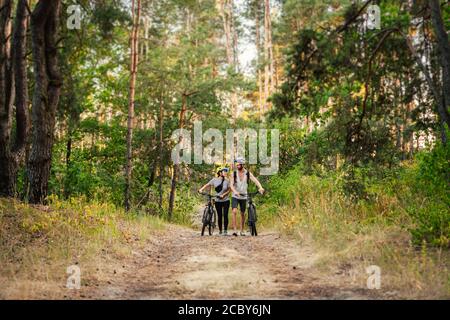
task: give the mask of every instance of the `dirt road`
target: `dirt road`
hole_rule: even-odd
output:
[[[209,236],[201,237],[198,230],[170,225],[161,235],[154,239],[141,251],[134,252],[132,261],[128,261],[126,270],[113,275],[110,279],[94,288],[85,287],[81,291],[84,298],[118,299],[289,299],[375,299],[374,291],[365,289],[363,283],[348,285],[348,277],[337,272],[329,277],[317,277],[314,268],[315,256],[310,248],[300,246],[274,232],[263,232],[257,237],[245,236],[233,237]]]

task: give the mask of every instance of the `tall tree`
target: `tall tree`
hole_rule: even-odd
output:
[[[134,121],[135,90],[138,62],[138,35],[140,19],[141,5],[141,0],[137,0],[137,8],[136,5],[135,0],[132,0],[132,11],[133,23],[130,42],[131,46],[130,81],[128,110],[127,129],[127,152],[126,157],[125,180],[125,210],[129,212],[130,206],[130,201],[131,194],[130,189],[132,169],[132,144]]]
[[[48,191],[48,182],[50,175],[52,152],[54,137],[56,113],[62,84],[62,78],[59,72],[57,43],[59,19],[61,4],[61,0],[48,1],[40,0],[36,5],[31,17],[32,44],[35,84],[32,105],[32,145],[28,161],[27,171],[30,187],[28,199],[32,203],[42,203],[46,198]]]
[[[261,67],[261,57],[262,55],[261,48],[261,3],[259,0],[254,0],[252,4],[252,9],[255,21],[255,38],[257,58],[256,59],[256,76],[258,88],[258,97],[257,101],[258,111],[260,118],[262,117],[263,113],[263,85],[262,80],[263,82],[263,77]]]
[[[438,111],[442,122],[447,124],[450,129],[450,116],[449,112],[450,104],[450,47],[447,33],[443,19],[439,0],[430,0],[429,4],[431,11],[431,18],[436,38],[442,72],[442,92],[441,103],[437,102],[438,106]]]
[[[273,92],[274,88],[274,82],[273,78],[274,74],[274,58],[273,53],[272,32],[271,13],[270,0],[265,0],[264,5],[264,28],[265,32],[264,41],[265,63],[264,76],[265,81],[264,84],[264,108],[266,112],[268,109],[268,104],[267,100]]]
[[[164,172],[163,159],[163,149],[164,135],[163,137],[164,131],[164,103],[163,90],[161,90],[159,105],[159,118],[158,116],[159,123],[158,128],[159,126],[159,135],[158,158],[159,176],[158,193],[159,191],[158,205],[160,212],[162,212],[163,192],[163,176]]]
[[[171,184],[171,188],[169,197],[169,201],[168,216],[169,220],[171,220],[173,212],[174,205],[175,199],[175,195],[178,179],[179,172],[180,168],[180,164],[177,162],[178,163],[174,163]],[[185,123],[185,119],[187,108],[187,100],[190,94],[183,93],[182,96],[182,104],[179,117],[179,127],[180,131],[184,127]],[[178,142],[181,142],[182,137],[180,135],[180,141]]]
[[[238,61],[237,46],[238,42],[238,38],[236,28],[236,23],[234,15],[234,0],[220,0],[220,11],[222,18],[223,23],[223,27],[225,34],[225,44],[228,67],[232,70],[233,74],[237,72]],[[238,99],[237,94],[234,90],[231,94],[231,109],[233,118],[235,121],[237,117]]]
[[[14,87],[13,68],[11,56],[11,16],[13,4],[11,0],[2,0],[0,4],[0,88],[1,95],[0,96],[0,164],[2,169],[0,175],[0,191],[2,195],[10,196],[12,190],[10,190],[11,183],[8,169],[10,162],[10,155],[9,144],[11,132],[12,120],[12,111],[14,99]]]
[[[0,195],[14,197],[16,190],[17,173],[20,163],[24,160],[25,150],[29,127],[28,106],[28,89],[26,56],[27,44],[26,38],[27,30],[28,5],[27,0],[19,0],[17,7],[11,46],[9,40],[11,32],[11,23],[6,15],[10,15],[12,8],[12,1],[2,1],[0,6],[3,10],[1,18],[2,34],[0,47],[1,55],[0,60],[2,61],[0,79],[1,86],[4,94],[1,101],[0,132],[0,166],[2,169],[0,172]],[[12,145],[10,141],[12,117],[12,107],[15,96],[15,111],[16,124],[15,139]]]

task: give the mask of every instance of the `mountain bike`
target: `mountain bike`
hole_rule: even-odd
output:
[[[248,203],[248,223],[251,235],[253,236],[257,236],[257,231],[256,227],[257,217],[256,208],[253,202],[253,197],[261,193],[257,192],[251,192],[253,193],[243,194],[247,199]]]
[[[212,235],[215,227],[216,221],[216,216],[217,216],[215,208],[214,209],[213,198],[216,197],[212,195],[207,193],[199,193],[202,195],[206,196],[208,200],[208,201],[204,210],[202,218],[202,225],[201,236],[203,236],[206,228],[207,226],[208,228],[209,235]]]

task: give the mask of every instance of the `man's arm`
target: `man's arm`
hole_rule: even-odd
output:
[[[233,175],[231,179],[230,182],[231,180],[230,187],[231,191],[235,194],[239,194],[234,187],[234,177]]]
[[[250,172],[250,177],[251,181],[253,181],[255,183],[258,188],[258,190],[261,194],[264,193],[264,189],[258,179]]]

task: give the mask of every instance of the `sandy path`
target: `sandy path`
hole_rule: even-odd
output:
[[[374,291],[366,289],[360,285],[346,286],[334,275],[330,278],[318,278],[313,269],[314,261],[314,254],[309,248],[301,247],[275,233],[263,232],[257,237],[238,237],[200,236],[200,232],[196,230],[170,225],[164,233],[150,242],[142,252],[135,252],[131,261],[125,263],[132,266],[120,274],[116,274],[109,281],[91,290],[87,287],[83,291],[88,292],[88,297],[108,299],[276,299],[365,299],[375,298]]]

